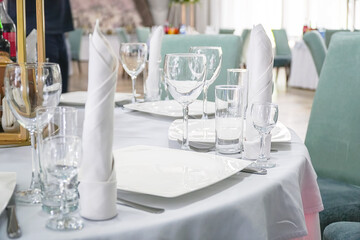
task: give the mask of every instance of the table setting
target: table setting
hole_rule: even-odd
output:
[[[89,39],[89,82],[87,92],[70,93],[66,95],[57,94],[55,100],[47,102],[38,101],[38,107],[30,119],[38,141],[32,140],[33,162],[28,147],[0,149],[0,187],[2,194],[0,198],[0,239],[8,239],[5,209],[16,185],[22,189],[35,179],[40,182],[36,186],[40,198],[30,204],[16,200],[16,212],[23,239],[240,239],[293,239],[309,236],[319,240],[318,214],[322,209],[322,203],[310,157],[305,146],[295,132],[288,128],[280,121],[281,111],[276,104],[271,102],[272,63],[273,59],[271,45],[261,25],[255,26],[250,37],[248,70],[228,70],[228,84],[215,86],[215,102],[207,101],[207,89],[211,84],[215,84],[221,67],[222,52],[220,47],[193,47],[186,53],[166,54],[162,67],[157,60],[162,48],[153,46],[150,39],[149,75],[146,85],[148,94],[144,102],[139,102],[135,87],[136,78],[145,67],[146,45],[130,44],[120,46],[120,61],[101,31],[98,20]],[[132,94],[120,94],[115,92],[119,63],[132,78]],[[160,100],[161,77],[165,83],[172,100]],[[161,42],[163,31],[161,26],[154,33],[154,39]],[[198,98],[203,92],[203,99]]]

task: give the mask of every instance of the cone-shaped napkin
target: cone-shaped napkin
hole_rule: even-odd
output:
[[[164,31],[162,26],[158,26],[155,30],[152,35],[150,41],[149,55],[148,76],[145,83],[146,98],[145,100],[153,101],[156,100],[160,100],[160,85],[159,66],[161,59],[161,52],[162,40],[164,35]]]
[[[249,72],[248,107],[246,117],[246,127],[244,145],[244,152],[245,158],[252,159],[256,159],[259,154],[260,145],[259,134],[257,130],[253,126],[251,115],[251,107],[254,102],[272,102],[272,80],[273,60],[272,45],[262,25],[256,25],[251,32],[248,53],[247,65]],[[265,156],[270,154],[271,136],[266,137],[265,152]]]
[[[114,98],[119,63],[115,54],[109,43],[105,38],[100,31],[98,22],[97,20],[93,34],[89,39],[89,65],[88,96],[85,107],[85,116],[83,130],[83,159],[81,164],[79,176],[80,180],[79,190],[80,196],[80,213],[83,217],[94,220],[105,220],[113,217],[117,215],[116,204],[117,189],[116,186],[116,174],[114,168],[114,162],[112,154],[113,134]]]

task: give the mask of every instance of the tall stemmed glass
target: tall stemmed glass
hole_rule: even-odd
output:
[[[144,43],[121,43],[120,46],[120,60],[124,69],[130,76],[132,80],[132,91],[133,95],[132,99],[132,103],[136,103],[136,88],[135,88],[137,76],[144,70],[148,52],[147,45]]]
[[[189,151],[188,132],[188,108],[189,104],[196,100],[202,91],[205,79],[206,69],[206,59],[205,55],[200,54],[188,53],[182,54],[168,54],[165,56],[164,69],[164,75],[166,84],[171,95],[176,101],[182,105],[183,109],[183,121],[184,125],[183,134],[182,144],[181,148]]]
[[[77,136],[65,135],[58,135],[47,138],[42,142],[42,149],[43,163],[46,172],[58,180],[60,184],[61,202],[59,214],[49,219],[46,225],[49,228],[55,230],[78,230],[83,228],[83,224],[82,220],[75,217],[70,216],[67,207],[65,203],[66,199],[65,193],[65,189],[72,179],[77,177],[78,171],[82,156],[81,145],[81,139]]]
[[[41,203],[41,194],[39,180],[39,163],[35,147],[36,117],[36,108],[43,107],[57,106],[59,102],[61,93],[61,72],[58,64],[52,63],[43,63],[39,64],[25,63],[21,64],[11,64],[7,65],[4,78],[6,98],[11,110],[11,111],[21,125],[29,131],[31,140],[32,162],[32,177],[30,187],[28,190],[20,191],[16,193],[17,201],[30,204],[36,204]]]
[[[192,53],[203,54],[206,56],[207,67],[206,72],[206,80],[203,89],[203,112],[202,119],[208,119],[207,108],[207,94],[209,86],[215,81],[218,76],[220,72],[222,60],[222,48],[220,47],[210,47],[204,46],[206,47],[191,47],[189,51]]]
[[[255,163],[255,167],[264,168],[270,168],[275,167],[276,164],[268,159],[264,151],[266,137],[275,126],[278,119],[278,106],[279,105],[267,102],[262,103],[252,103],[251,114],[254,128],[259,132],[260,136],[260,151],[259,156]]]

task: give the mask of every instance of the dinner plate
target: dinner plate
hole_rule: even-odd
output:
[[[60,101],[60,103],[67,105],[72,105],[76,106],[81,105],[85,105],[87,98],[87,92],[85,91],[76,91],[74,92],[70,92],[61,94]],[[132,93],[115,93],[114,101],[117,102],[127,101],[131,101],[132,97]]]
[[[194,142],[215,143],[215,119],[209,119],[205,120],[199,119],[189,119],[188,131],[188,135],[189,141]],[[287,127],[282,123],[278,121],[274,128],[271,132],[272,136],[271,141],[274,142],[287,142],[291,141],[291,134]],[[170,126],[168,132],[168,136],[170,140],[182,140],[183,128],[183,123],[181,119],[176,119],[178,120],[173,121]]]
[[[117,178],[117,189],[169,198],[176,197],[211,185],[231,176],[251,164],[251,161],[226,157],[213,154],[199,153],[188,151],[150,146],[142,146],[140,145],[119,149],[113,152],[115,160],[115,166]]]
[[[123,106],[129,109],[148,113],[153,114],[165,116],[172,117],[182,118],[183,114],[182,106],[174,100],[170,100],[166,101],[146,102],[141,103],[127,104]],[[197,100],[189,105],[189,116],[201,116],[203,111],[203,100]],[[214,102],[208,102],[207,109],[208,114],[214,114],[215,110],[215,106]]]
[[[7,205],[12,195],[16,185],[16,173],[14,172],[0,172],[0,215]]]

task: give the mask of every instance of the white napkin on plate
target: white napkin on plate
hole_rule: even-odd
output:
[[[81,164],[79,176],[80,180],[79,190],[80,196],[80,214],[84,217],[93,220],[103,220],[111,218],[117,215],[116,202],[117,193],[116,180],[116,174],[114,168],[114,162],[112,152],[113,136],[114,97],[116,86],[118,67],[119,63],[115,54],[109,43],[99,29],[99,23],[97,20],[93,34],[89,38],[89,65],[88,96],[85,107],[85,117],[83,131],[83,159]]]
[[[249,47],[247,55],[247,65],[249,72],[248,107],[246,117],[246,127],[244,143],[244,154],[246,159],[256,159],[259,154],[260,143],[258,131],[253,126],[251,115],[251,107],[254,102],[272,102],[272,82],[273,60],[272,45],[262,25],[258,24],[252,29],[249,43]],[[271,139],[270,135],[266,138],[265,151],[266,155],[270,155]]]
[[[145,91],[146,95],[145,100],[153,101],[160,100],[160,82],[159,69],[159,65],[161,61],[161,52],[162,40],[164,35],[164,31],[162,26],[158,26],[154,31],[152,35],[150,40],[149,57],[148,72],[148,76],[145,82]]]

